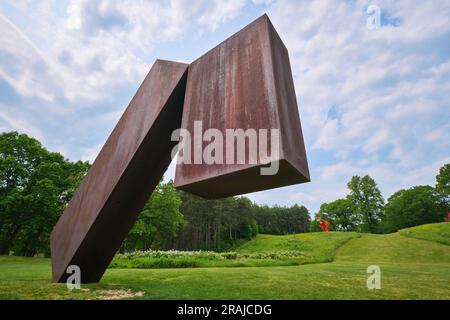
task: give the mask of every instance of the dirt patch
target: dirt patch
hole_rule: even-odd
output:
[[[128,299],[132,299],[138,297],[142,297],[145,293],[142,291],[133,292],[129,289],[117,289],[115,290],[99,290],[95,291],[99,296],[96,298],[103,300],[113,300]]]

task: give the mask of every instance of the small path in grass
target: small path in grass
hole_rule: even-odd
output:
[[[400,235],[413,238],[425,240],[432,241],[447,245],[450,245],[450,222],[444,222],[442,223],[435,223],[418,226],[400,230],[399,233]]]
[[[344,262],[380,264],[414,263],[415,264],[437,264],[441,263],[450,264],[450,247],[446,245],[435,242],[406,237],[396,233],[384,235],[370,234],[362,234],[360,238],[351,239],[337,250],[335,262]]]

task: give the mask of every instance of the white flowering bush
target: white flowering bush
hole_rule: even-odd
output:
[[[145,251],[135,251],[117,255],[115,259],[125,259],[148,258],[198,258],[210,260],[224,260],[247,259],[274,259],[293,258],[297,258],[302,256],[301,252],[297,251],[268,252],[266,253],[248,253],[226,252],[202,251],[204,250],[195,251],[191,251],[169,250],[165,251],[159,250],[147,250]]]
[[[280,252],[273,252],[261,253],[239,254],[240,258],[257,259],[271,259],[276,260],[280,259],[293,258],[298,258],[303,256],[302,252],[296,251],[284,251]]]
[[[227,252],[221,253],[210,251],[202,251],[204,250],[196,251],[189,251],[169,250],[165,251],[159,250],[148,250],[144,251],[135,251],[127,253],[117,255],[116,258],[121,259],[147,258],[192,258],[215,259],[225,259],[229,257],[232,253]]]

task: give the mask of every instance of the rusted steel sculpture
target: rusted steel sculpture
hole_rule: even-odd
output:
[[[81,279],[83,283],[98,282],[156,186],[159,182],[171,161],[171,150],[176,144],[170,140],[171,132],[180,126],[188,64],[157,60],[135,95],[66,208],[51,234],[51,245],[53,281],[58,282],[66,281],[66,268],[70,265],[78,265],[81,270]]]
[[[172,141],[172,133],[179,128],[194,132],[196,123],[200,123],[204,130],[211,129],[224,133],[228,129],[254,130],[264,132],[269,136],[266,156],[254,155],[247,144],[243,152],[245,160],[253,157],[254,162],[239,163],[236,153],[225,163],[178,164],[176,170],[175,187],[208,198],[215,198],[251,192],[309,181],[308,167],[287,49],[282,42],[267,16],[264,15],[189,65],[173,62],[157,60],[116,126],[52,232],[51,243],[53,282],[64,282],[67,278],[66,269],[72,264],[81,268],[81,283],[98,282],[171,161],[171,152],[178,141]],[[269,164],[278,163],[277,171],[268,175],[261,174],[263,168]],[[194,142],[190,147],[193,154],[204,148],[207,143],[201,140],[199,144]],[[275,144],[270,130],[276,130],[280,135]],[[227,144],[223,143],[223,154],[227,154]],[[232,141],[233,146],[240,144]]]
[[[184,104],[182,128],[194,133],[194,121],[201,121],[203,131],[214,127],[225,133],[226,129],[254,129],[259,136],[261,129],[266,129],[269,136],[271,129],[278,129],[280,134],[279,148],[278,152],[279,168],[275,175],[260,175],[260,166],[267,167],[256,154],[254,163],[249,163],[250,153],[248,140],[245,149],[245,164],[238,164],[236,151],[232,163],[215,164],[177,164],[174,187],[207,198],[218,198],[257,191],[309,181],[309,173],[289,59],[287,50],[267,16],[264,15],[190,64]],[[209,142],[203,142],[203,146],[192,143],[190,153],[201,152]],[[223,155],[228,152],[225,141],[223,145]],[[268,140],[269,144],[274,146],[273,141]]]

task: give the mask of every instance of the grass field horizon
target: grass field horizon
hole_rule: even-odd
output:
[[[335,232],[325,233],[309,233],[283,236],[259,235],[236,249],[236,253],[248,260],[241,265],[223,264],[201,264],[194,268],[117,268],[109,268],[100,283],[83,285],[81,290],[68,290],[65,284],[54,284],[50,282],[51,274],[50,259],[9,256],[0,256],[0,299],[450,299],[450,248],[449,243],[450,223],[437,223],[401,230],[396,233],[383,235]],[[378,265],[381,270],[381,290],[368,290],[366,284],[368,276],[366,269],[369,265]],[[296,264],[264,264],[264,253],[284,253],[299,252],[298,257],[284,259]],[[248,259],[253,254],[260,254],[263,259]]]

